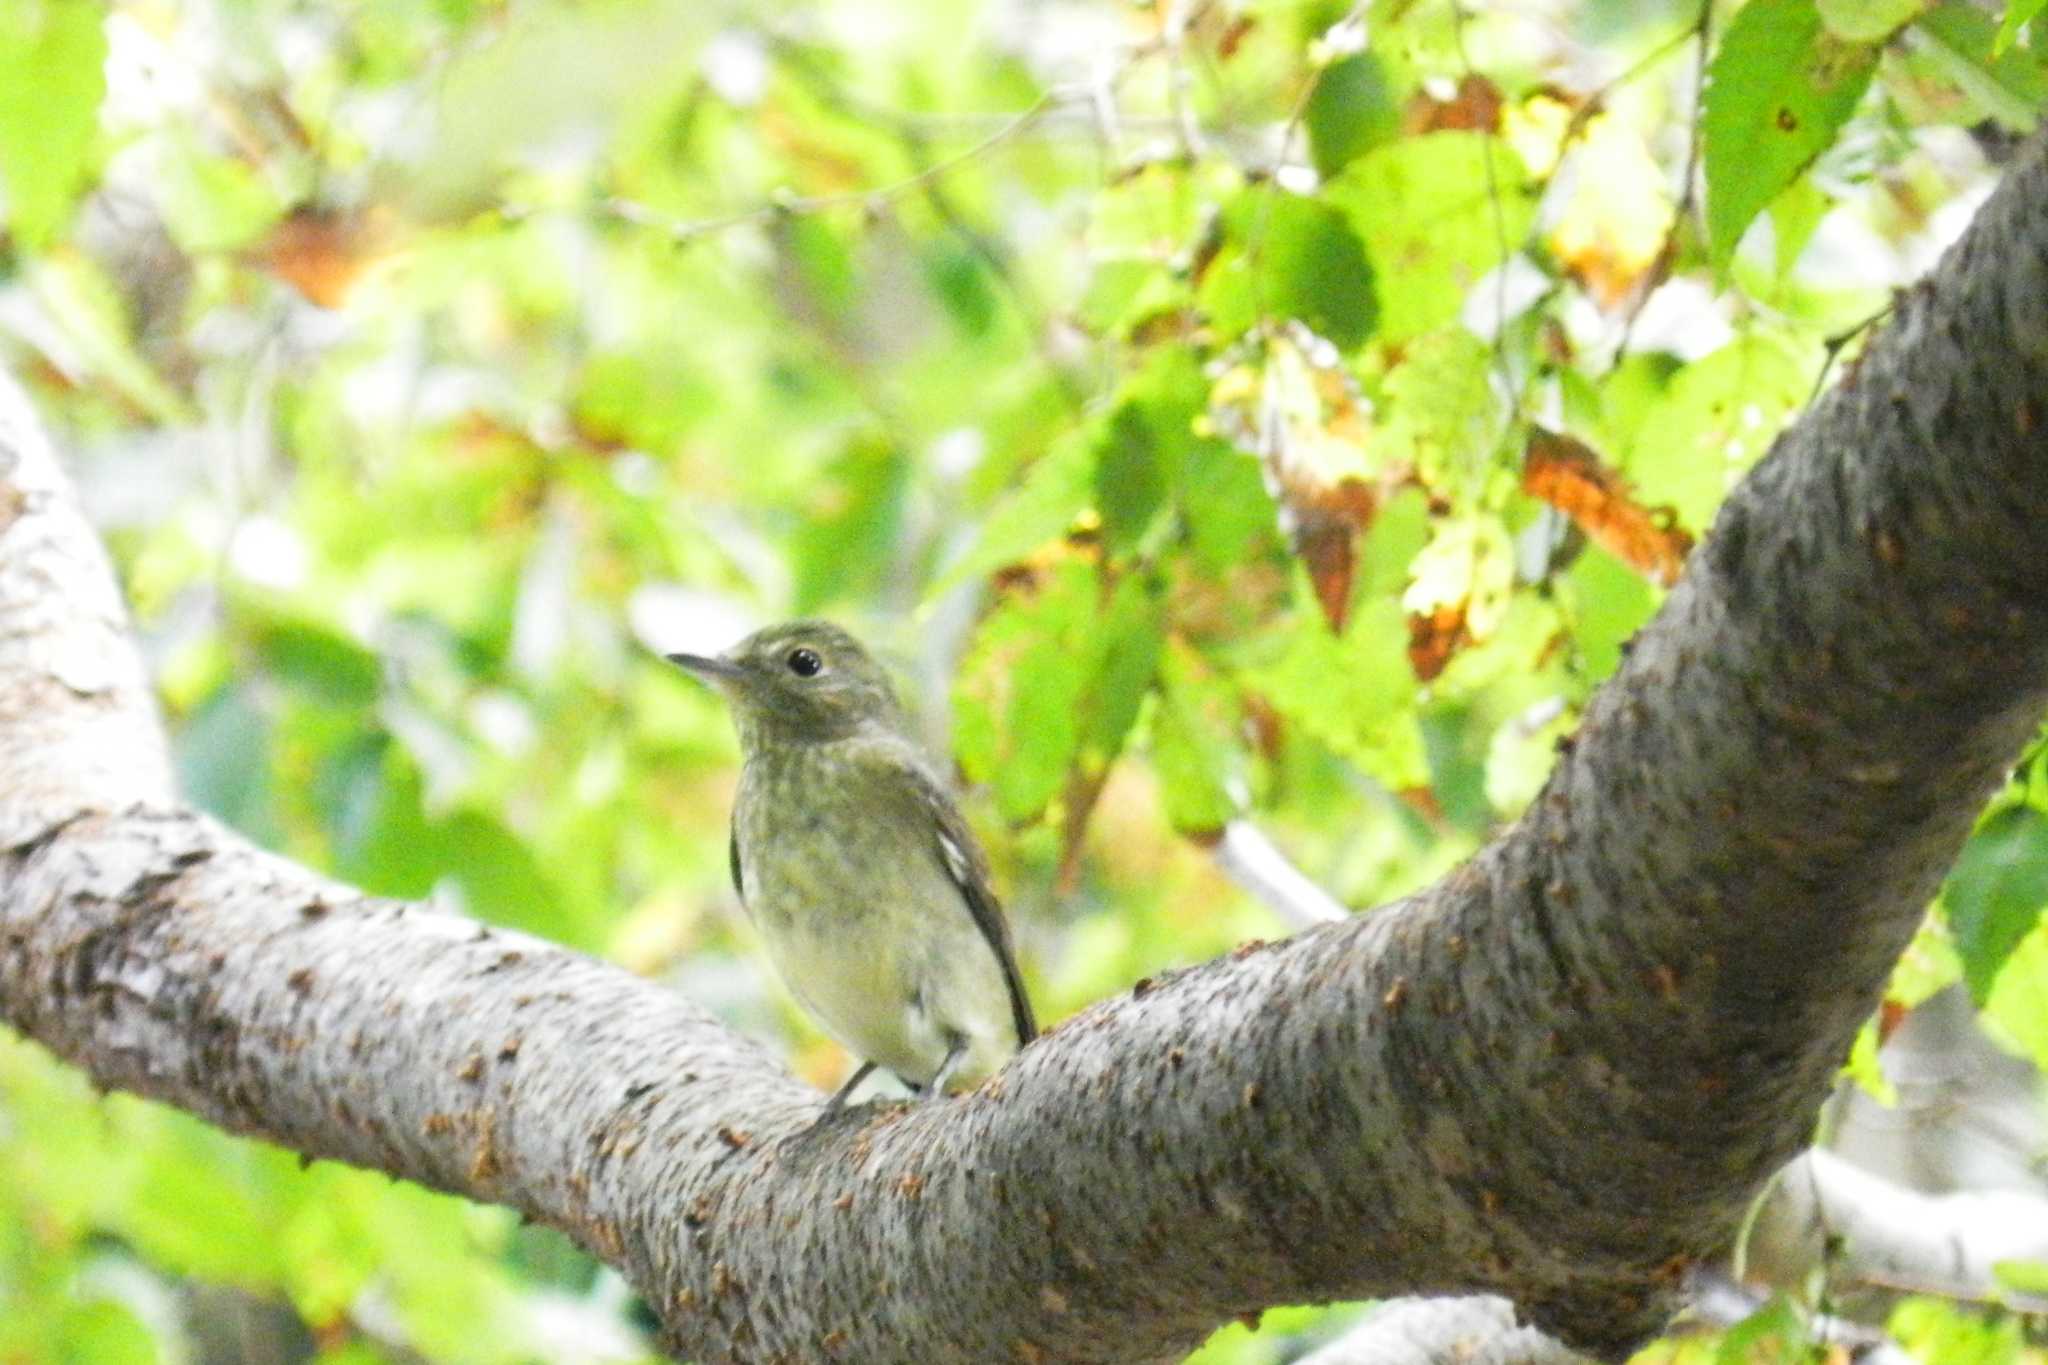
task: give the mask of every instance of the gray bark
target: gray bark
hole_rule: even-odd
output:
[[[0,407],[0,1008],[8,1022],[95,1077],[271,1140],[525,1210],[624,1270],[665,1319],[671,1348],[696,1360],[1146,1361],[1176,1357],[1224,1320],[1272,1305],[1418,1293],[1494,1293],[1577,1350],[1616,1359],[1663,1324],[1686,1268],[1724,1244],[1760,1182],[1801,1150],[1840,1059],[1972,821],[2048,702],[2048,170],[2037,142],[1927,285],[1909,291],[1857,370],[1789,432],[1733,496],[1678,588],[1589,713],[1527,817],[1443,883],[1403,903],[1147,982],[1060,1025],[979,1092],[944,1104],[860,1107],[814,1127],[823,1099],[696,1008],[618,970],[537,941],[361,895],[259,851],[174,800],[161,739],[104,560],[14,392]]]

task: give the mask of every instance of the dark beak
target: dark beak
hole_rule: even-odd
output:
[[[682,653],[665,655],[668,661],[714,684],[736,680],[742,676],[744,671],[739,665],[723,658]]]

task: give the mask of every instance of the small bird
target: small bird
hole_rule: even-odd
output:
[[[833,1113],[876,1066],[890,1070],[914,1091],[941,1093],[956,1076],[986,1076],[1036,1036],[1036,1027],[999,904],[989,889],[986,860],[950,795],[917,743],[885,673],[849,633],[825,621],[801,620],[763,628],[718,657],[670,653],[668,660],[719,688],[732,707],[744,759],[733,815],[729,853],[733,884],[784,982],[824,1028],[864,1060],[826,1107]]]

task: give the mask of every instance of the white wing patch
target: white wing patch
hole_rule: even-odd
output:
[[[967,852],[943,826],[939,829],[939,842],[946,869],[955,882],[964,889],[973,883],[972,863]]]

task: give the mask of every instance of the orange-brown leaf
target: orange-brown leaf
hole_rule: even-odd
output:
[[[1488,79],[1475,73],[1461,77],[1451,98],[1440,100],[1420,92],[1410,99],[1403,113],[1403,131],[1411,135],[1446,130],[1460,130],[1496,133],[1500,131],[1503,100],[1500,90]]]
[[[1356,561],[1356,536],[1370,524],[1377,504],[1371,489],[1360,479],[1344,478],[1330,486],[1283,485],[1282,496],[1291,514],[1293,546],[1305,565],[1322,611],[1333,632],[1342,633],[1347,620]]]
[[[278,223],[254,252],[257,262],[315,304],[330,309],[339,307],[362,274],[378,257],[378,236],[364,217],[303,206]]]
[[[1675,513],[1668,507],[1644,507],[1635,500],[1623,476],[1605,464],[1591,447],[1571,437],[1535,427],[1526,448],[1522,484],[1524,491],[1560,510],[1598,544],[1648,578],[1667,588],[1676,582],[1694,538],[1675,522]]]
[[[1456,651],[1473,642],[1467,628],[1465,603],[1442,604],[1431,611],[1411,613],[1409,617],[1410,641],[1407,655],[1418,681],[1429,682],[1440,674]]]

